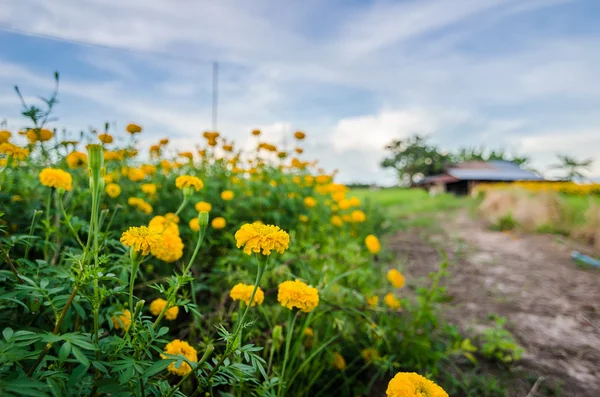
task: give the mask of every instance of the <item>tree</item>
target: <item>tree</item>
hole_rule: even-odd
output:
[[[451,155],[453,163],[459,163],[469,161],[485,161],[500,160],[513,162],[521,166],[525,166],[530,162],[530,158],[526,156],[521,156],[514,154],[512,155],[508,154],[503,150],[493,150],[487,153],[484,147],[477,148],[477,147],[460,148],[456,153]]]
[[[444,169],[450,159],[448,155],[440,152],[436,147],[427,143],[427,137],[418,135],[415,135],[402,140],[395,140],[384,147],[392,153],[381,162],[382,168],[392,168],[397,171],[399,182],[406,185],[411,186],[416,182],[415,177],[420,176],[425,177],[443,172]]]
[[[560,163],[553,166],[550,168],[563,170],[565,173],[565,180],[573,181],[575,179],[585,179],[585,175],[581,172],[584,170],[589,170],[589,169],[593,163],[593,159],[588,159],[579,161],[575,158],[569,155],[557,154],[558,159]]]

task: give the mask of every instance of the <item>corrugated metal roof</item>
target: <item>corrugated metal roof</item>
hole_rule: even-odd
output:
[[[447,172],[450,175],[458,179],[465,180],[502,181],[529,180],[533,181],[538,180],[543,180],[543,178],[532,172],[518,167],[509,169],[505,169],[463,169],[449,168]]]

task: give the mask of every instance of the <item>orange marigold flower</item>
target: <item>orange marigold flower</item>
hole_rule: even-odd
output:
[[[103,143],[105,144],[109,144],[113,142],[113,136],[107,133],[103,133],[98,135],[98,139]]]
[[[376,236],[372,235],[368,235],[365,239],[365,244],[370,253],[375,255],[376,254],[380,252],[381,248],[381,246],[379,240]]]
[[[39,174],[39,179],[42,185],[49,187],[58,188],[62,188],[69,192],[72,188],[72,178],[71,174],[65,171],[60,169],[50,168],[44,168]]]
[[[168,355],[179,356],[187,358],[190,361],[196,363],[198,362],[197,351],[190,345],[187,342],[176,339],[166,345],[164,352],[166,354],[161,354],[162,359],[168,358],[167,354]],[[190,365],[186,362],[184,360],[178,368],[175,367],[176,361],[170,364],[167,368],[169,372],[183,377],[188,374],[191,370]]]
[[[150,312],[155,316],[159,316],[167,304],[166,299],[158,298],[151,302],[150,307]],[[164,318],[167,320],[174,320],[177,318],[179,310],[178,306],[173,306],[168,309],[165,312]]]
[[[126,130],[128,133],[133,135],[134,134],[139,133],[142,131],[142,127],[136,124],[131,123],[126,126]]]
[[[128,309],[124,309],[120,315],[116,316],[112,316],[111,319],[113,323],[115,329],[121,329],[128,330],[129,327],[131,323],[131,313]]]
[[[233,199],[234,197],[235,196],[233,191],[229,190],[226,190],[221,193],[221,198],[226,201],[229,201]]]
[[[66,157],[66,162],[69,168],[73,169],[81,167],[85,167],[87,164],[87,154],[82,152],[75,151],[71,153]]]
[[[253,252],[258,253],[262,250],[262,254],[269,255],[273,249],[281,254],[289,247],[289,234],[277,226],[254,223],[243,225],[235,234],[236,243],[238,248],[244,246],[243,251],[249,255]]]
[[[333,358],[332,365],[336,368],[341,371],[345,369],[346,367],[346,362],[343,356],[336,352],[333,354]]]
[[[438,385],[422,376],[415,373],[409,373],[399,372],[389,383],[386,392],[387,397],[448,397],[448,394]]]
[[[114,198],[118,197],[121,193],[121,189],[119,185],[115,183],[108,183],[105,188],[105,191],[109,197]]]
[[[226,222],[225,218],[221,217],[215,217],[211,222],[211,226],[215,229],[222,229],[226,226]]]
[[[298,280],[286,281],[280,284],[278,288],[278,302],[283,306],[291,310],[296,307],[303,312],[307,313],[312,311],[319,305],[319,294],[317,289],[306,284]]]
[[[133,250],[140,253],[145,256],[149,254],[153,250],[159,247],[162,243],[162,239],[156,229],[151,229],[145,226],[139,227],[131,227],[123,233],[120,239],[122,244],[128,247],[132,247]]]
[[[300,131],[298,131],[294,133],[294,137],[299,140],[301,140],[305,139],[306,136],[304,132]]]
[[[212,208],[212,206],[210,203],[202,201],[196,203],[195,208],[198,212],[207,211],[205,212],[210,212]]]
[[[399,309],[401,306],[401,302],[391,293],[387,293],[384,298],[384,302],[389,308],[394,309]]]
[[[391,283],[394,288],[401,288],[403,287],[405,283],[405,279],[401,272],[395,269],[392,269],[388,271],[387,276],[387,280]]]
[[[185,175],[177,177],[175,183],[177,188],[182,190],[186,188],[193,188],[196,192],[203,188],[204,184],[199,178],[193,176]]]
[[[235,301],[241,300],[247,305],[249,304],[250,300],[254,287],[254,285],[250,285],[241,283],[237,283],[231,290],[230,293],[230,297]],[[264,293],[262,289],[258,287],[255,293],[251,306],[261,305],[264,300]]]
[[[312,197],[308,197],[304,198],[304,205],[308,208],[314,208],[317,204],[317,200]]]

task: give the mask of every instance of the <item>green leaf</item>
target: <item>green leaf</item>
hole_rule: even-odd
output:
[[[48,285],[49,284],[49,280],[45,278],[41,280],[40,285],[41,289],[45,289]]]
[[[174,360],[168,359],[163,359],[165,360],[158,361],[149,367],[144,371],[143,376],[146,379],[151,377],[156,374],[165,370]]]
[[[89,359],[88,359],[82,351],[78,348],[74,346],[72,346],[72,352],[76,359],[80,361],[82,365],[86,367],[86,368],[89,367],[90,363]]]
[[[89,362],[88,361],[88,365],[83,365],[85,364],[80,365],[74,370],[73,371],[70,377],[67,385],[68,389],[72,391],[75,387],[77,385],[80,383],[84,375],[86,374],[88,366],[89,366]],[[74,353],[77,348],[73,347],[73,351]]]
[[[59,356],[58,354],[59,360],[60,362],[64,362],[68,357],[71,352],[71,343],[67,341],[68,342],[63,343],[59,351]]]
[[[11,337],[13,336],[14,332],[11,327],[8,327],[3,330],[3,334],[4,338],[6,341],[10,341]]]

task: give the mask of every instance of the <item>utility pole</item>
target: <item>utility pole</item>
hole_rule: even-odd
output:
[[[218,122],[217,124],[218,118],[218,63],[213,61],[213,79],[212,112],[212,131],[216,132],[218,127]]]

